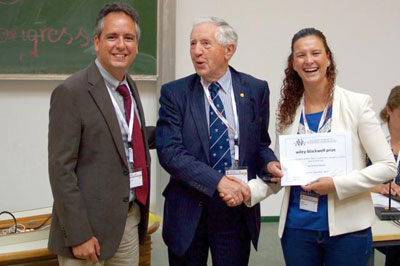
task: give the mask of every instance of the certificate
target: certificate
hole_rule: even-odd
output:
[[[314,180],[320,177],[330,177],[340,175],[344,175],[350,173],[352,169],[352,147],[350,133],[346,132],[338,133],[333,133],[302,134],[292,135],[285,135],[279,136],[280,152],[280,158],[281,168],[284,174],[281,183],[282,186],[305,185]]]

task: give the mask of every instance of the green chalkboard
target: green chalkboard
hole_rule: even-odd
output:
[[[84,67],[94,60],[95,56],[93,41],[93,34],[96,18],[99,11],[106,3],[114,1],[108,0],[0,0],[0,74],[71,74]],[[118,0],[122,2],[128,2],[136,9],[139,14],[141,33],[139,44],[139,52],[133,65],[129,70],[129,74],[140,75],[156,75],[157,67],[157,0]]]

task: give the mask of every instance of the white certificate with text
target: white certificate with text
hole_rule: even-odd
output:
[[[280,158],[281,168],[284,174],[281,183],[282,186],[305,185],[315,180],[320,177],[330,177],[340,175],[344,175],[350,173],[352,169],[352,148],[350,132],[333,133],[300,134],[294,135],[285,135],[279,136],[280,154]]]

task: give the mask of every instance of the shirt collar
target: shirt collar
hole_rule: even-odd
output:
[[[217,82],[219,84],[223,92],[227,93],[230,91],[231,85],[231,73],[229,67],[227,71]],[[203,86],[203,87],[208,88],[209,84],[202,78],[201,77],[201,82]]]
[[[126,74],[122,82],[120,82],[116,79],[108,72],[107,72],[98,60],[97,58],[95,61],[95,63],[99,70],[101,75],[103,78],[106,84],[106,86],[110,88],[115,91],[118,86],[122,84],[126,85],[129,89],[129,85],[126,78]]]

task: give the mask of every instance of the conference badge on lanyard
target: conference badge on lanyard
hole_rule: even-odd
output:
[[[225,169],[225,173],[227,176],[234,177],[246,183],[248,182],[248,171],[247,167],[239,167],[239,151],[238,140],[236,137],[234,140],[235,162],[233,166],[232,167],[228,167]]]
[[[318,205],[319,197],[318,193],[301,191],[300,194],[300,199],[299,208],[302,210],[313,212],[318,212]],[[303,119],[304,123],[304,127],[307,135],[308,134],[312,133],[312,132],[309,128],[305,113],[305,103],[303,103],[302,110]],[[325,106],[325,107],[322,115],[317,129],[317,133],[319,133],[324,121],[326,117],[327,111],[329,105]]]
[[[134,169],[134,171],[129,174],[130,180],[130,188],[134,188],[139,187],[143,185],[143,177],[142,170],[140,169]]]
[[[318,211],[318,207],[319,195],[313,192],[309,192],[301,191],[300,194],[300,204],[299,208],[303,210],[314,212],[316,212]]]
[[[237,167],[233,166],[233,167],[228,168],[227,167],[225,172],[226,176],[233,177],[234,177],[246,183],[248,182],[248,171],[247,167]]]

